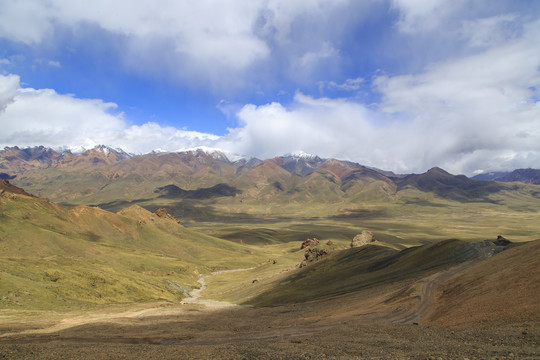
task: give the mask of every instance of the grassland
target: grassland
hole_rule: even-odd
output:
[[[0,307],[4,309],[48,309],[77,308],[102,304],[159,301],[178,302],[193,288],[198,286],[197,280],[201,274],[223,269],[253,266],[267,260],[262,252],[251,246],[238,244],[195,232],[180,225],[174,219],[162,218],[139,207],[131,207],[115,214],[100,209],[81,206],[73,208],[60,206],[38,198],[4,192],[0,196]]]

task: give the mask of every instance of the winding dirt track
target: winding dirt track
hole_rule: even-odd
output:
[[[392,318],[391,322],[398,324],[414,323],[419,324],[433,311],[435,303],[435,294],[440,284],[469,267],[476,263],[473,261],[469,261],[453,267],[445,271],[440,272],[427,277],[419,281],[416,285],[416,289],[418,300],[417,306]]]
[[[198,311],[212,311],[226,308],[239,307],[239,305],[228,302],[205,299],[202,298],[202,292],[207,288],[206,279],[209,277],[230,272],[247,271],[255,269],[256,267],[217,271],[207,275],[203,275],[199,277],[198,281],[201,286],[189,292],[188,297],[180,304],[165,307],[163,303],[146,304],[146,308],[134,310],[99,313],[89,313],[81,315],[77,314],[65,314],[62,318],[51,325],[36,329],[29,329],[17,332],[8,332],[0,334],[0,338],[14,335],[49,334],[80,326],[101,323],[117,323],[124,320],[135,319],[141,319],[155,317],[177,316],[183,314],[192,308],[181,305],[203,305],[203,308],[197,308]]]
[[[206,279],[209,277],[231,272],[247,271],[255,269],[257,267],[252,267],[250,268],[245,268],[228,270],[224,270],[213,272],[208,275],[203,275],[199,277],[198,281],[201,286],[197,289],[194,289],[188,293],[188,297],[183,302],[183,304],[200,304],[204,305],[213,309],[229,307],[237,306],[239,305],[228,302],[214,300],[202,299],[202,292],[207,288]]]

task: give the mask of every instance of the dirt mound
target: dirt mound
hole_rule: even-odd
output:
[[[364,230],[359,234],[354,237],[351,243],[350,248],[359,247],[372,243],[376,241],[374,234],[372,232]]]

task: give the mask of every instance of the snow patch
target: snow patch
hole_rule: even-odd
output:
[[[320,157],[319,156],[304,152],[305,151],[300,150],[298,151],[297,151],[284,155],[286,157],[290,157],[302,159],[312,161],[320,159]]]
[[[218,160],[222,160],[232,162],[245,158],[245,156],[226,151],[222,149],[205,146],[196,146],[198,147],[184,148],[174,151],[181,153],[185,153],[189,152],[196,153],[200,151]]]

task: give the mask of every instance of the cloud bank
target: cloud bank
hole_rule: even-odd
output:
[[[63,147],[90,148],[100,144],[112,145],[134,153],[145,153],[163,147],[164,143],[169,150],[198,145],[203,142],[219,139],[215,135],[162,126],[151,122],[140,125],[130,125],[124,118],[123,114],[117,111],[117,105],[97,99],[81,99],[71,95],[59,94],[51,89],[36,89],[21,87],[19,76],[14,75],[0,75],[0,123],[2,130],[0,134],[0,143],[4,146],[29,146],[42,145],[55,148]]]

